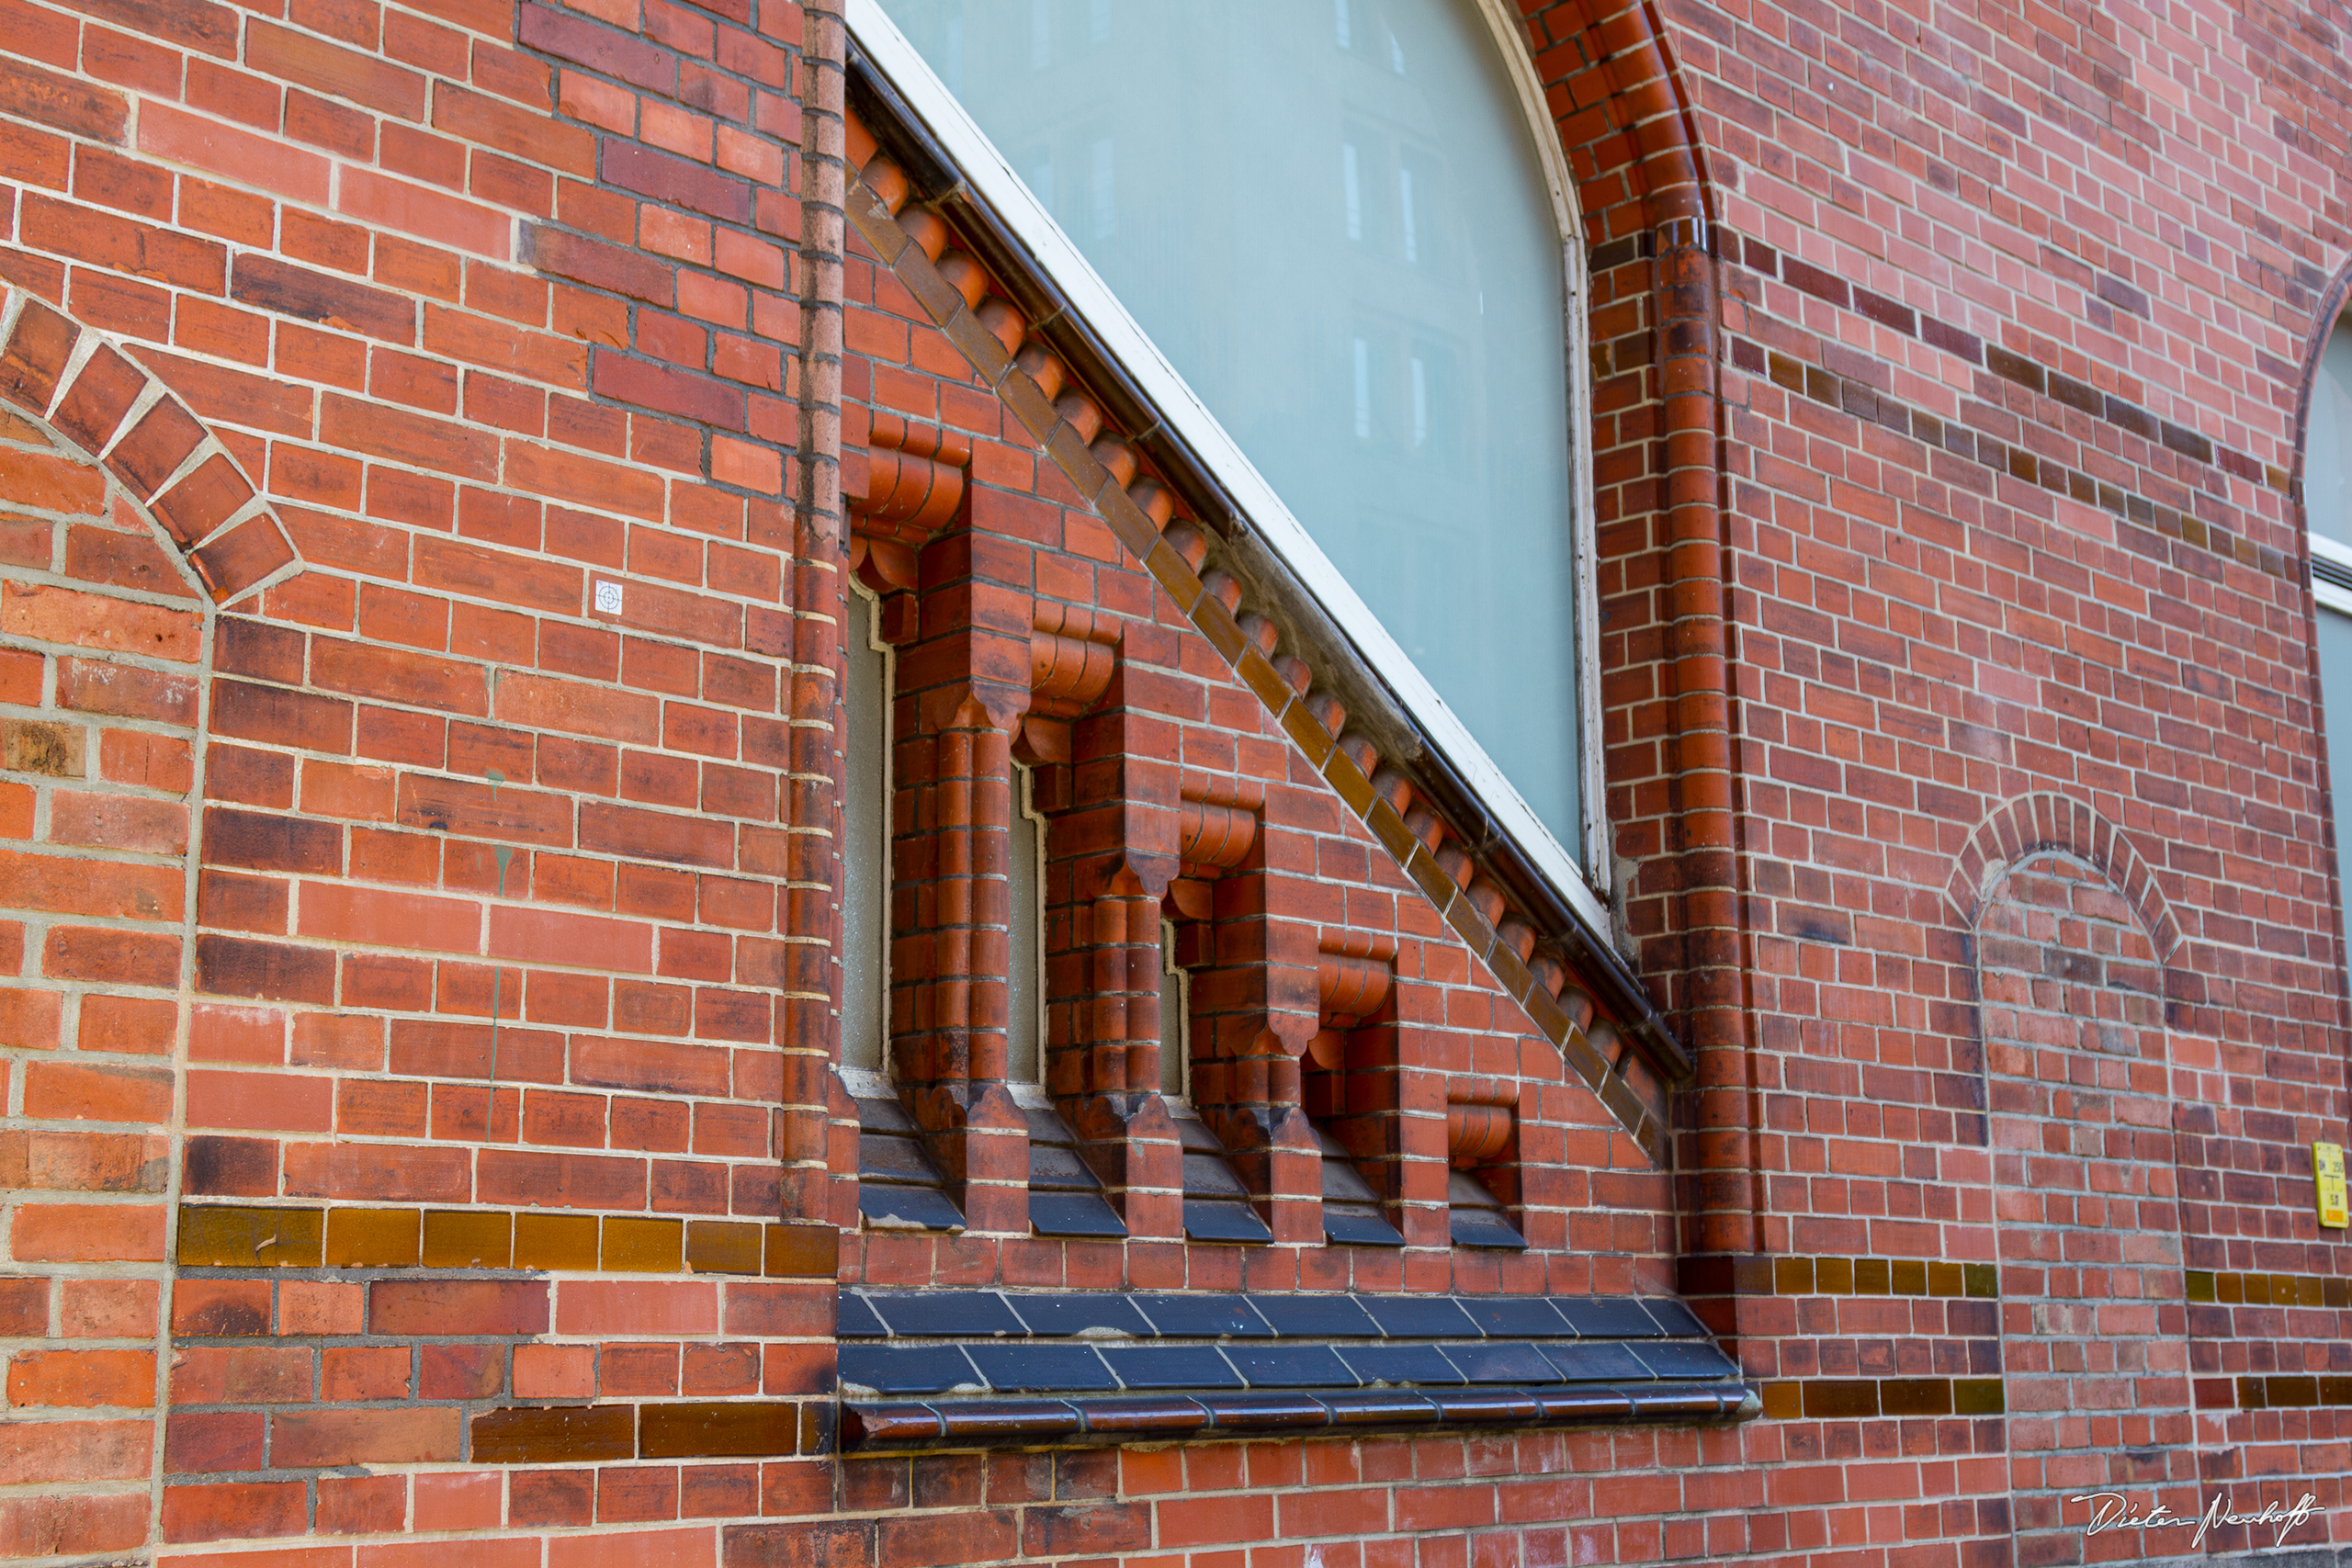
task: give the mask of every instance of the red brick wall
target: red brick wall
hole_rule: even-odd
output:
[[[174,1126],[184,1077],[174,1051],[187,1014],[181,985],[191,925],[189,797],[199,754],[199,678],[213,626],[198,587],[107,470],[17,415],[0,413],[0,547],[6,564],[0,601],[7,781],[0,785],[10,910],[4,943],[9,981],[0,997],[10,1115],[0,1137],[9,1269],[0,1290],[10,1342],[0,1547],[12,1556],[119,1552],[146,1541],[159,1401]]]
[[[1572,160],[1588,229],[1610,816],[1636,963],[1701,1066],[1675,1100],[1671,1173],[1652,1163],[1241,680],[894,276],[844,235],[840,25],[775,0],[516,6],[0,0],[0,276],[86,330],[19,306],[0,389],[0,820],[14,846],[0,914],[2,1556],[358,1563],[429,1551],[492,1561],[912,1563],[1002,1558],[1389,1564],[1795,1557],[1977,1563],[2077,1546],[2067,1486],[2338,1495],[2346,1256],[2311,1220],[2308,1142],[2345,1136],[2339,927],[2293,490],[2304,374],[2344,258],[2345,82],[2301,9],[1938,13],[1528,4],[1529,47]],[[830,1296],[835,1280],[900,1284],[1690,1292],[1764,1387],[1766,1417],[1738,1430],[1216,1445],[1111,1455],[830,1459]],[[923,751],[951,731],[1038,763],[1050,805],[1054,1087],[1109,1164],[1136,1152],[1128,1244],[837,1233],[855,1201],[831,1038],[837,627],[874,412],[933,425],[972,451],[961,508],[915,545],[923,616],[902,620],[901,773],[913,795],[954,772]],[[1212,884],[1204,1086],[1283,1243],[1243,1251],[1177,1239],[1160,1124],[1104,1122],[1100,1064],[1156,1041],[1144,988],[1109,982],[1175,878]],[[1320,1247],[1276,1036],[1314,1032],[1316,955],[1345,947],[1393,964],[1397,1111],[1361,1129],[1413,1247],[1401,1254]],[[1530,1254],[1496,1262],[1442,1245],[1444,1104],[1511,1094]],[[1117,668],[1069,712],[1030,657],[1041,616],[1075,608]],[[1250,860],[1187,866],[1177,830],[1187,793],[1257,817]],[[2086,1215],[2010,1159],[2038,1139],[2132,1211]],[[2053,1037],[2107,1008],[2137,1054]],[[2078,1276],[2044,1256],[2095,1230],[2118,1249]],[[2137,1416],[2047,1418],[2111,1396],[2115,1356]],[[2098,907],[2044,931],[2052,887]]]

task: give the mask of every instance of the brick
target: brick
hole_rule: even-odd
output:
[[[620,246],[608,244],[589,237],[535,225],[526,229],[521,259],[544,272],[661,306],[672,304],[674,294],[673,270],[655,259]]]
[[[192,552],[188,561],[214,602],[228,604],[298,561],[298,556],[276,519],[267,515],[254,516]]]
[[[379,1280],[369,1287],[369,1331],[377,1335],[535,1335],[546,1332],[548,1325],[548,1286],[532,1281],[411,1280]]]
[[[414,120],[424,118],[426,93],[424,76],[378,57],[350,50],[260,19],[248,24],[245,58],[250,67],[267,75],[301,84],[389,114]]]
[[[487,1412],[473,1417],[469,1456],[478,1463],[557,1463],[628,1459],[636,1456],[636,1410],[628,1404],[569,1408],[517,1408]]]
[[[739,431],[748,428],[748,405],[741,391],[700,374],[681,371],[644,359],[598,349],[593,359],[592,386],[596,394],[617,401],[675,415],[692,422]]]
[[[87,846],[141,853],[172,855],[185,853],[188,840],[187,807],[179,803],[120,795],[61,790],[52,792],[51,841],[58,844]]]
[[[205,863],[264,870],[332,874],[340,872],[343,864],[343,831],[333,823],[215,807],[207,810],[204,820]]]
[[[197,939],[198,989],[216,995],[235,996],[328,1005],[334,999],[335,959],[333,952],[207,934]]]
[[[187,612],[131,603],[74,590],[11,581],[0,594],[0,631],[34,639],[119,652],[130,652],[179,662],[192,662],[197,655],[200,622]]]
[[[119,272],[203,293],[219,293],[227,259],[222,246],[211,241],[180,233],[81,205],[28,193],[19,205],[18,230],[22,243]],[[143,145],[158,116],[175,112],[162,105],[151,116],[142,105],[141,137]],[[81,435],[61,420],[59,424],[78,440]],[[104,349],[99,358],[120,358]]]
[[[205,440],[205,431],[177,399],[165,395],[137,419],[107,455],[107,465],[139,497],[153,496]]]
[[[154,1424],[151,1418],[130,1421],[97,1421],[0,1425],[0,1484],[12,1485],[119,1480],[144,1480],[151,1463]]]
[[[647,973],[653,968],[653,930],[645,924],[542,910],[499,907],[491,911],[487,951],[493,956],[539,963],[557,963],[586,966],[607,972]]]
[[[129,109],[121,94],[23,61],[0,62],[0,111],[79,136],[107,142],[121,142]]]
[[[42,975],[51,979],[90,981],[109,984],[163,987],[176,985],[181,963],[181,944],[175,936],[150,935],[115,929],[52,926],[47,934],[40,961]]]
[[[639,467],[604,461],[518,441],[508,448],[508,483],[534,493],[640,518],[654,519],[664,515],[663,483],[658,476]]]
[[[217,1348],[189,1347],[175,1356],[172,1372],[172,1399],[175,1405],[226,1404],[300,1404],[310,1402],[314,1395],[311,1352],[307,1347],[252,1346]]]
[[[517,40],[526,46],[588,67],[597,72],[658,92],[670,90],[675,81],[675,67],[667,52],[631,36],[526,0],[518,10]]]
[[[183,1266],[316,1268],[320,1264],[323,1218],[318,1209],[187,1204],[180,1212],[176,1255]]]
[[[433,949],[472,953],[478,947],[481,924],[480,907],[469,901],[386,892],[324,882],[305,882],[302,887],[300,934],[311,938],[369,945]]]
[[[168,160],[190,164],[238,183],[255,185],[293,200],[323,207],[329,196],[330,166],[326,159],[271,137],[260,136],[151,100],[142,104],[137,140],[140,150]]]
[[[559,1285],[558,1330],[569,1335],[625,1334],[709,1335],[718,1332],[717,1286],[704,1283],[610,1282],[574,1280]]]
[[[152,720],[170,724],[193,723],[198,689],[194,679],[107,661],[68,658],[58,661],[58,701],[62,709]]]
[[[83,916],[155,920],[177,920],[183,903],[182,875],[176,869],[0,851],[0,875],[10,888],[10,899],[17,908]]]
[[[0,1552],[22,1558],[78,1554],[119,1553],[143,1544],[147,1540],[149,1505],[144,1495],[29,1495],[0,1502]]]
[[[646,1201],[646,1165],[642,1160],[591,1156],[485,1150],[477,1162],[478,1194],[482,1201],[513,1205],[536,1204],[601,1210],[630,1210],[643,1207]]]
[[[169,1119],[172,1100],[172,1075],[161,1070],[95,1066],[56,1062],[35,1062],[25,1067],[24,1113],[29,1117],[159,1124]]]
[[[339,179],[338,209],[367,223],[422,236],[433,242],[503,260],[513,253],[514,220],[492,209],[347,165]]]
[[[303,385],[141,347],[136,355],[203,420],[305,439],[313,430],[316,393]],[[266,309],[339,325],[333,291],[341,281],[241,253],[232,272],[232,289],[242,288],[269,296],[254,301]],[[209,526],[183,525],[177,515],[200,500],[213,527],[242,504],[242,488],[223,472],[229,461],[224,456],[189,478],[187,485],[167,492],[157,503],[158,512],[182,543],[191,543],[212,531]],[[257,335],[266,336],[266,322],[248,316]],[[199,475],[206,475],[201,491],[194,489]],[[189,306],[182,301],[183,320]]]
[[[321,1479],[316,1483],[318,1498],[313,1533],[320,1535],[394,1533],[400,1530],[407,1519],[408,1488],[405,1475]]]
[[[273,1140],[206,1135],[189,1137],[186,1145],[183,1168],[183,1192],[195,1197],[273,1197],[278,1193],[277,1145]]]
[[[321,439],[340,448],[369,454],[397,462],[482,480],[493,479],[498,468],[497,444],[492,434],[452,423],[331,393],[322,400],[320,424]]]
[[[582,177],[592,176],[594,169],[594,137],[584,131],[523,110],[498,98],[454,86],[444,86],[435,96],[432,121],[435,129],[556,170]]]
[[[0,357],[0,394],[20,406],[44,413],[52,402],[63,371],[79,339],[80,330],[60,313],[35,300],[25,307]]]
[[[361,1464],[392,1464],[452,1461],[460,1456],[462,1435],[460,1412],[454,1406],[275,1413],[270,1417],[271,1455],[275,1465],[289,1468]]]
[[[166,595],[189,596],[177,559],[168,555],[146,534],[128,534],[110,529],[81,527],[71,530],[67,541],[66,569],[69,575],[88,582],[107,584]]]
[[[11,1406],[150,1407],[154,1404],[154,1357],[147,1350],[47,1350],[21,1351],[10,1359],[7,1371],[7,1396]]]

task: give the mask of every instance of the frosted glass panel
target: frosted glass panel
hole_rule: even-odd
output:
[[[2312,393],[2304,481],[2309,526],[2315,534],[2352,547],[2352,330],[2338,324],[2325,348]]]
[[[887,1055],[887,916],[889,888],[888,759],[890,716],[888,657],[875,632],[876,600],[854,585],[846,599],[844,720],[846,746],[842,919],[842,1066],[884,1072]]]
[[[1566,849],[1579,853],[1574,547],[1563,243],[1527,122],[1473,0],[882,0],[883,6]]]
[[[2330,776],[2336,816],[2335,830],[2340,886],[2352,900],[2352,818],[2346,808],[2352,806],[2352,618],[2322,605],[2315,616]],[[2347,930],[2347,940],[2352,942],[2352,929]]]
[[[1159,995],[1160,1091],[1167,1097],[1181,1098],[1189,1095],[1189,975],[1175,963],[1175,931],[1172,921],[1161,921],[1161,970]]]
[[[1023,1083],[1042,1082],[1044,822],[1031,808],[1031,773],[1025,766],[1014,764],[1009,876],[1011,896],[1009,964],[1008,1079]]]

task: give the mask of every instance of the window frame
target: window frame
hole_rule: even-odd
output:
[[[879,1066],[869,1067],[849,1062],[852,975],[845,961],[842,965],[842,991],[840,1016],[841,1044],[836,1064],[847,1083],[854,1074],[861,1092],[869,1087],[864,1080],[889,1086],[896,1078],[890,1033],[892,919],[895,854],[894,842],[896,649],[880,635],[881,596],[844,572],[844,642],[852,636],[865,638],[869,650],[879,655],[878,731],[880,737],[878,797],[868,804],[877,813],[879,860],[875,870],[878,931],[871,982]],[[843,842],[841,912],[843,959],[864,934],[851,932],[848,881],[852,862],[862,854],[863,845]],[[843,675],[840,694],[845,737],[851,734],[856,703],[847,663],[854,655],[845,647]],[[849,840],[850,748],[843,747],[842,839]]]
[[[1595,931],[1609,932],[1611,860],[1608,840],[1600,706],[1597,553],[1586,325],[1589,295],[1580,219],[1564,151],[1508,0],[1455,0],[1477,11],[1513,88],[1545,186],[1560,243],[1568,428],[1560,434],[1570,459],[1577,677],[1577,736],[1582,842],[1573,853],[1539,818],[1151,340],[984,132],[883,10],[881,0],[847,0],[845,19],[854,40],[930,130],[964,178],[1032,254],[1112,355],[1240,508],[1251,530],[1317,604],[1537,871]]]
[[[2327,709],[2324,670],[2317,648],[2320,618],[2333,615],[2352,622],[2352,547],[2319,531],[2309,495],[2311,454],[2316,422],[2314,407],[2319,382],[2329,374],[2324,362],[2335,336],[2352,333],[2352,308],[2340,305],[2320,338],[2305,389],[2304,424],[2298,454],[2299,508],[2308,566],[2307,579],[2312,594],[2312,705],[2323,765],[2327,760]],[[2346,791],[2352,791],[2352,780],[2330,777],[2337,844],[2335,862],[2340,872],[2345,852],[2345,838],[2352,824],[2346,819]],[[2352,886],[2344,886],[2340,873],[2336,928],[2348,961],[2352,961]],[[2339,721],[2352,722],[2346,715],[2337,715]]]

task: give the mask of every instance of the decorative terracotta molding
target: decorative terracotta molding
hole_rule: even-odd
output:
[[[1547,909],[1527,868],[1504,864],[1509,845],[1429,748],[1382,742],[1349,724],[1350,708],[1381,710],[1375,680],[1312,634],[1313,612],[1271,567],[1255,565],[1244,529],[1215,548],[1203,527],[1178,513],[1181,488],[1192,511],[1242,529],[1228,503],[1063,308],[1049,280],[1035,273],[904,114],[882,105],[896,152],[883,156],[872,127],[850,118],[850,220],[869,246],[1124,544],[1261,699],[1284,731],[1653,1160],[1667,1159],[1663,1075],[1679,1078],[1691,1066],[1614,950],[1561,906]],[[1569,963],[1605,994],[1622,1029],[1594,1039],[1598,1008],[1593,992],[1569,982]],[[908,164],[929,168],[940,208],[917,206]],[[1547,931],[1561,956],[1536,952]],[[1017,292],[1025,305],[989,290],[993,283]],[[870,96],[888,88],[862,77]],[[987,251],[989,266],[963,245]]]
[[[851,506],[850,568],[877,592],[911,592],[917,584],[917,554],[935,531],[954,517],[963,502],[971,454],[968,440],[939,427],[912,423],[895,413],[872,411],[866,446],[844,449],[844,494]]]
[[[1110,615],[1051,602],[1042,602],[1036,606],[1031,639],[1031,707],[1023,719],[1022,739],[1030,761],[1065,764],[1072,760],[1069,723],[1102,699],[1116,667],[1119,622]]]

